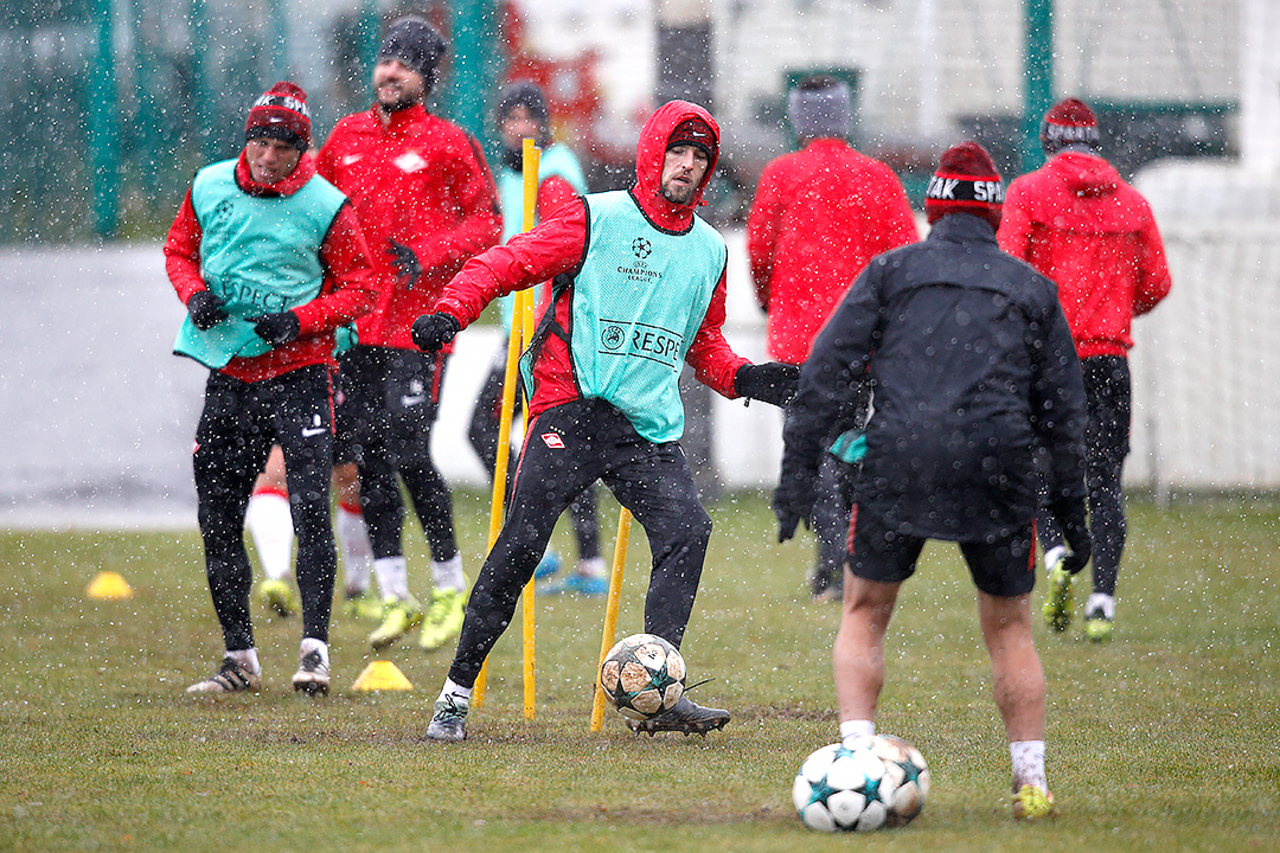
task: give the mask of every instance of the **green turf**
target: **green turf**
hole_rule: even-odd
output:
[[[1046,825],[1017,825],[1008,817],[1008,754],[992,701],[971,588],[954,546],[932,543],[904,593],[887,647],[888,675],[878,727],[914,741],[931,764],[934,788],[923,815],[907,828],[858,837],[824,836],[803,829],[790,806],[791,779],[805,754],[837,737],[829,658],[839,607],[810,601],[802,578],[813,553],[811,538],[778,546],[766,500],[751,493],[709,505],[716,526],[698,605],[683,647],[700,700],[732,709],[731,726],[707,737],[633,737],[611,710],[602,734],[589,733],[590,701],[604,608],[599,600],[541,599],[538,612],[538,702],[534,721],[523,719],[519,622],[494,650],[486,704],[471,713],[469,742],[446,746],[423,741],[429,709],[446,671],[449,651],[426,656],[409,643],[384,652],[416,686],[412,693],[356,694],[349,684],[371,659],[362,640],[370,628],[336,612],[332,640],[336,692],[321,702],[294,697],[287,685],[296,661],[298,622],[258,618],[258,641],[267,679],[263,694],[193,700],[182,689],[214,668],[221,652],[195,533],[0,532],[0,768],[0,850],[367,851],[822,851],[826,850],[1261,851],[1280,850],[1280,764],[1275,746],[1280,710],[1280,583],[1273,572],[1280,504],[1241,500],[1191,501],[1168,510],[1133,504],[1115,642],[1097,647],[1080,639],[1078,622],[1065,636],[1037,631],[1050,687],[1049,772],[1062,815]],[[634,527],[618,636],[639,630],[648,553],[640,527]],[[477,569],[485,536],[487,500],[465,492],[457,497],[458,524],[468,571]],[[87,601],[84,586],[103,569],[122,573],[137,591],[129,601]],[[415,527],[408,537],[415,590],[427,593],[426,553]],[[617,506],[606,503],[605,543],[612,540]],[[563,528],[556,544],[570,551]]]

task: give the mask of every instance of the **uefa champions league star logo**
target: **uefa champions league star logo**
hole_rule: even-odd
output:
[[[638,259],[642,261],[648,257],[652,251],[652,247],[649,240],[643,237],[636,237],[631,244],[631,250]]]
[[[618,325],[611,324],[604,327],[601,334],[602,344],[609,350],[616,351],[624,344],[626,337],[624,329]]]

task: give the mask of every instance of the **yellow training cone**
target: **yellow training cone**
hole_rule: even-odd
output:
[[[91,582],[86,589],[86,595],[91,598],[98,599],[126,599],[132,597],[133,590],[126,580],[119,573],[108,571],[99,573]]]
[[[352,689],[362,691],[397,690],[413,690],[413,685],[391,661],[374,661],[368,664],[352,685]]]

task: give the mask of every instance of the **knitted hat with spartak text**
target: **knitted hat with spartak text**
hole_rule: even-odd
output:
[[[312,135],[311,120],[306,101],[306,94],[302,88],[289,81],[279,81],[254,102],[247,117],[245,129],[245,142],[258,138],[275,138],[292,145],[300,151],[305,151],[310,147]]]
[[[1101,141],[1097,117],[1089,106],[1076,98],[1067,98],[1056,104],[1046,112],[1041,128],[1040,139],[1044,151],[1048,157],[1071,145],[1082,145],[1095,152],[1099,149]]]
[[[955,213],[966,213],[981,217],[990,223],[993,228],[998,228],[1001,220],[1004,190],[1001,178],[988,152],[978,142],[966,141],[947,150],[940,159],[939,167],[930,180],[926,191],[924,205],[927,221],[931,224],[943,217]]]

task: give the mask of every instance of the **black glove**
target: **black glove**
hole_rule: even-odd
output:
[[[1062,530],[1068,553],[1063,560],[1062,566],[1071,575],[1077,574],[1085,567],[1092,555],[1093,546],[1092,539],[1087,523],[1084,498],[1071,500],[1059,500],[1049,508]]]
[[[189,299],[186,306],[190,317],[196,328],[202,331],[209,330],[218,323],[227,318],[227,313],[223,309],[225,301],[208,289],[195,292]]]
[[[273,347],[278,347],[296,340],[300,331],[300,321],[296,314],[290,310],[277,313],[267,314],[246,318],[255,324],[254,330],[257,335]]]
[[[430,353],[438,352],[443,346],[453,340],[461,328],[459,322],[449,314],[439,312],[419,316],[414,322],[411,329],[412,340],[420,350]]]
[[[758,400],[782,407],[787,405],[797,392],[800,367],[777,362],[756,365],[744,365],[737,370],[734,383],[737,396]]]
[[[412,289],[420,277],[423,271],[422,264],[412,249],[407,245],[389,239],[388,254],[392,255],[392,262],[398,271],[401,277],[408,279],[407,289]]]
[[[811,520],[816,497],[816,476],[807,476],[797,473],[789,473],[784,466],[784,471],[773,498],[772,507],[779,523],[778,538],[779,543],[792,539],[799,524],[803,519],[806,528],[812,528]]]

